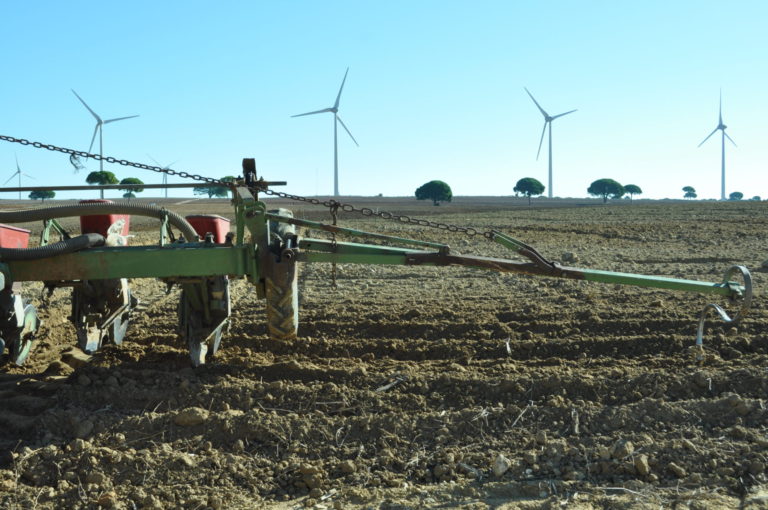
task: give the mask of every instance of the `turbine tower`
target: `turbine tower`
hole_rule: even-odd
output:
[[[17,169],[15,173],[14,173],[5,181],[4,185],[11,181],[14,177],[18,176],[19,186],[17,187],[21,188],[21,176],[23,175],[32,179],[35,178],[30,175],[22,172],[19,165],[17,155],[16,158],[16,165]],[[22,194],[19,190],[19,200],[23,199],[22,198]]]
[[[149,155],[148,156],[158,167],[162,167],[163,170],[167,170],[171,168],[173,164],[179,161],[174,161],[174,162],[164,166],[156,160]],[[168,174],[163,172],[162,183],[163,185],[167,185],[167,180]],[[168,189],[166,186],[164,193],[166,199],[168,196]]]
[[[539,156],[545,133],[549,125],[548,150],[549,155],[548,170],[548,197],[553,198],[552,160],[552,121],[558,118],[577,111],[576,109],[562,113],[557,115],[551,116],[542,108],[527,88],[524,88],[545,119],[539,146],[537,153],[537,161]]]
[[[338,115],[339,104],[341,95],[348,72],[349,68],[347,68],[334,104],[332,107],[310,112],[291,116],[294,117],[298,117],[324,113],[334,113],[334,196],[339,196],[338,175],[338,158],[337,135],[337,127],[339,122],[355,144],[359,147],[359,145],[349,130]]]
[[[697,146],[700,147],[718,130],[722,131],[721,138],[721,200],[726,200],[725,170],[725,139],[728,138],[735,147],[735,143],[725,131],[727,127],[723,122],[722,117],[722,92],[720,92],[719,113],[719,118],[717,127]]]
[[[72,88],[72,91],[79,100],[93,116],[96,120],[96,124],[90,146],[88,152],[90,153],[96,137],[97,132],[99,135],[99,140],[100,144],[99,148],[100,162],[100,171],[103,171],[103,125],[113,122],[138,117],[138,115],[102,120],[100,116],[95,113],[76,92]]]

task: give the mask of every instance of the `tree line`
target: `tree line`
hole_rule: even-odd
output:
[[[619,199],[627,195],[632,199],[637,195],[641,195],[643,191],[638,185],[632,184],[623,185],[613,179],[603,178],[592,182],[587,189],[587,194],[603,199],[604,204],[610,199]],[[449,185],[443,181],[435,180],[428,182],[416,189],[415,195],[418,200],[428,199],[433,201],[434,205],[438,205],[442,202],[450,202],[452,198],[452,191]],[[529,206],[533,197],[544,194],[545,187],[540,181],[532,177],[526,177],[517,181],[513,189],[514,193],[528,198]],[[684,199],[697,199],[696,190],[689,185],[682,188]],[[744,199],[744,194],[737,191],[729,195],[729,200],[740,200]],[[752,200],[761,200],[761,196],[754,196]]]
[[[113,172],[103,170],[99,171],[90,172],[86,178],[86,183],[93,185],[126,185],[117,189],[124,191],[123,198],[135,198],[136,194],[144,191],[144,182],[136,177],[129,177],[119,180]],[[209,185],[201,185],[193,188],[194,195],[207,195],[208,198],[219,197],[226,197],[229,189],[225,186]],[[29,194],[29,198],[33,200],[39,199],[43,201],[47,199],[54,199],[56,194],[53,190],[34,190]],[[226,182],[233,182],[236,178],[232,176],[226,176],[219,180]],[[104,190],[100,190],[100,197],[104,199]]]

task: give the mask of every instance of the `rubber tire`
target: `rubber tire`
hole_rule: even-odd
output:
[[[272,260],[265,276],[266,312],[268,333],[271,340],[287,341],[296,340],[298,333],[299,316],[298,295],[298,266],[295,259],[285,260],[280,260],[280,251],[287,236],[294,235],[295,230],[293,226],[283,223],[270,222],[270,230],[275,241],[271,244]],[[292,211],[285,209],[281,209],[274,211],[269,211],[280,215],[292,217]]]

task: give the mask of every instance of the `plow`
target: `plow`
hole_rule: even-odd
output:
[[[107,343],[120,344],[130,333],[130,323],[138,302],[129,289],[131,278],[154,278],[181,289],[177,310],[179,339],[187,345],[191,364],[198,367],[211,359],[221,347],[231,315],[230,281],[244,278],[265,304],[268,336],[275,341],[293,341],[299,334],[298,266],[307,263],[421,266],[457,266],[506,273],[646,287],[703,294],[728,302],[735,313],[714,302],[706,305],[700,315],[695,344],[702,346],[705,322],[711,311],[728,323],[736,323],[748,313],[753,293],[750,273],[745,266],[730,266],[719,283],[572,267],[552,261],[527,244],[495,229],[481,232],[472,228],[445,224],[338,202],[292,195],[272,189],[283,184],[258,178],[254,159],[244,159],[242,176],[229,182],[3,136],[3,140],[134,167],[188,178],[229,189],[232,197],[233,221],[210,215],[181,216],[164,208],[149,205],[100,201],[0,213],[0,337],[0,352],[5,360],[21,366],[33,350],[40,323],[36,310],[22,294],[20,282],[41,282],[49,294],[58,288],[71,288],[71,317],[80,349],[91,354]],[[462,255],[445,244],[362,231],[336,225],[338,211],[472,236],[480,236],[513,252],[517,259]],[[297,218],[288,209],[269,209],[260,194],[327,207],[335,220],[330,224]],[[156,218],[159,224],[157,245],[129,246],[129,224],[131,215]],[[42,220],[43,226],[38,247],[27,248],[29,232],[11,225]],[[67,217],[80,217],[81,234],[72,236],[57,220]],[[47,188],[52,189],[97,189],[109,186]],[[322,237],[302,236],[298,232],[324,232]],[[5,188],[0,191],[40,190],[36,188]]]

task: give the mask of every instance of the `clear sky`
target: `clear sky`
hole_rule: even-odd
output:
[[[719,91],[722,87],[724,123],[738,147],[726,146],[727,190],[768,198],[768,145],[765,141],[768,106],[768,1],[468,1],[432,0],[342,1],[66,1],[1,2],[2,78],[0,82],[0,133],[86,151],[96,123],[69,89],[74,89],[104,119],[139,114],[136,118],[105,125],[103,154],[152,164],[149,156],[176,169],[216,177],[238,173],[242,157],[256,157],[258,172],[267,179],[289,181],[282,190],[303,195],[330,194],[333,188],[333,114],[293,118],[289,116],[332,106],[347,66],[349,73],[341,99],[340,116],[360,144],[358,148],[339,127],[340,190],[342,195],[410,195],[424,182],[437,178],[449,183],[455,195],[510,195],[517,179],[532,176],[547,184],[546,138],[540,159],[535,159],[544,119],[524,91],[526,86],[551,116],[575,108],[577,112],[554,121],[554,195],[583,198],[591,181],[604,177],[639,185],[647,198],[682,197],[682,186],[695,186],[700,198],[720,198],[720,134],[696,147],[717,125]],[[84,183],[88,170],[98,170],[98,162],[76,174],[65,156],[0,141],[0,179],[15,173],[15,155],[23,171],[36,178],[22,184],[67,185]],[[159,174],[109,165],[118,178],[137,177],[148,183],[161,183]],[[178,196],[192,195],[189,190],[172,192]],[[95,198],[96,191],[77,194]],[[142,196],[161,195],[148,190]]]

